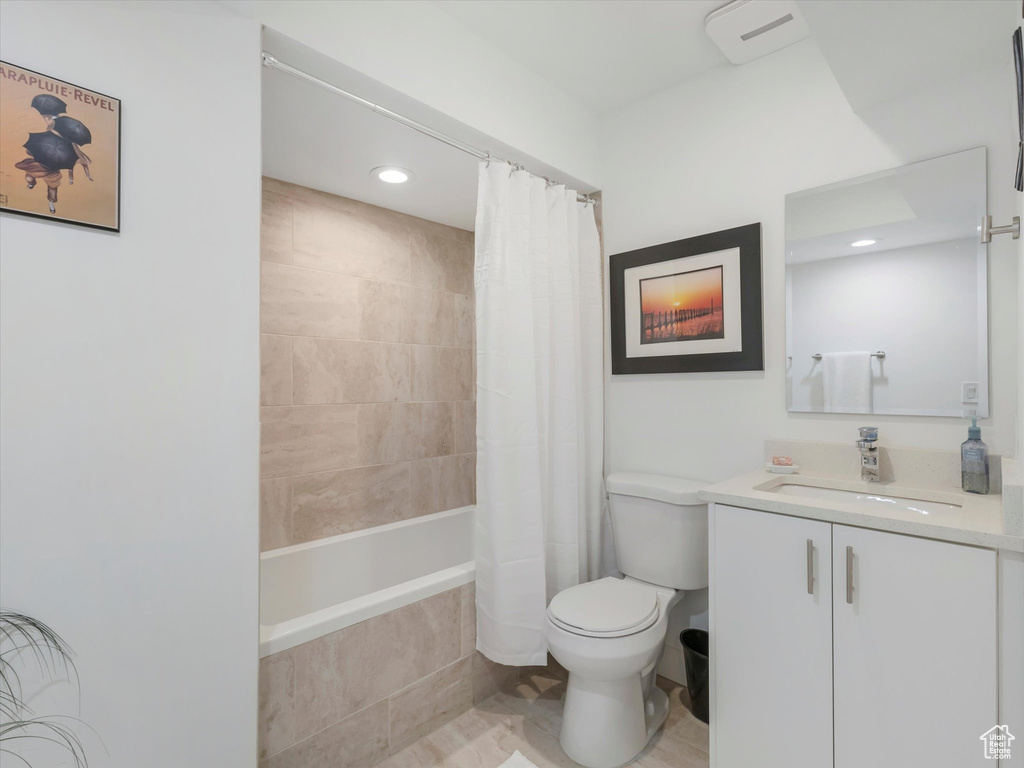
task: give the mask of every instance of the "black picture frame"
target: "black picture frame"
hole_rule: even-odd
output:
[[[1024,43],[1020,26],[1013,32],[1012,41],[1016,84],[1019,145],[1015,176],[1014,188],[1018,191],[1024,191]]]
[[[0,205],[0,214],[5,214],[35,219],[47,222],[96,230],[118,234],[121,232],[122,188],[122,151],[123,103],[121,99],[99,91],[50,75],[4,60],[0,60],[0,65],[12,67],[42,78],[107,99],[117,107],[116,144],[117,171],[114,182],[116,193],[116,204],[114,208],[115,221],[114,225],[108,225],[70,218],[57,214],[39,213]]]
[[[694,372],[764,371],[763,341],[761,243],[761,223],[746,225],[612,255],[610,259],[610,320],[613,375]],[[725,250],[739,248],[741,327],[741,351],[731,352],[650,357],[626,357],[625,275],[626,269]]]

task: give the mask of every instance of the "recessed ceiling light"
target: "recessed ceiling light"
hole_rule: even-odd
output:
[[[392,184],[399,184],[408,181],[414,174],[409,170],[397,167],[389,166],[374,168],[371,172],[371,176],[374,176],[380,180]]]
[[[876,244],[877,240],[873,239],[863,239],[849,243],[853,247],[863,247],[870,246]]]

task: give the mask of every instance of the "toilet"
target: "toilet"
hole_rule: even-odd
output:
[[[653,683],[663,651],[669,614],[686,591],[708,587],[708,506],[697,497],[703,483],[670,476],[616,472],[606,478],[615,551],[622,578],[606,578],[568,588],[557,594],[548,607],[545,633],[550,653],[569,673],[560,737],[561,747],[570,758],[588,768],[617,768],[636,757],[665,720],[668,712],[668,696]]]

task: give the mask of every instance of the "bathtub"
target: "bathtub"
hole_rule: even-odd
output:
[[[465,507],[265,552],[260,557],[260,658],[264,657],[475,580],[473,507]]]

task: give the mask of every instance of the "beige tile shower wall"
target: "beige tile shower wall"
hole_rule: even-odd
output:
[[[519,670],[491,663],[475,650],[475,584],[468,584],[316,639],[260,660],[259,768],[369,768],[486,699],[515,684]]]
[[[473,233],[267,178],[263,179],[261,306],[261,550],[267,550],[472,504],[475,500],[475,423],[473,277]]]

